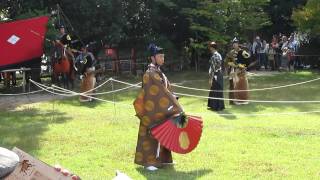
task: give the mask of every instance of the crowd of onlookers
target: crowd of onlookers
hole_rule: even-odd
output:
[[[299,42],[296,33],[293,33],[288,37],[280,33],[279,35],[274,35],[270,43],[263,39],[258,36],[256,36],[252,43],[246,44],[246,48],[250,50],[252,55],[253,61],[256,61],[255,68],[257,70],[269,70],[288,71],[293,69],[296,65],[297,61],[296,54],[299,46]]]

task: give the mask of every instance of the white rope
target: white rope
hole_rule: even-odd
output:
[[[140,87],[141,89],[142,86],[136,84],[142,84],[140,83],[132,84],[127,82],[121,81],[114,79],[112,79],[112,81],[117,82],[121,84],[130,85],[128,86],[136,87]]]
[[[214,90],[202,89],[189,87],[177,85],[178,84],[172,84],[172,86],[185,89],[193,90],[197,91],[214,92],[247,92],[260,91],[271,90],[283,88],[295,86],[304,84],[312,82],[319,81],[320,79],[320,78],[316,78],[318,79],[315,79],[298,83],[291,84],[287,85],[271,87],[267,88],[256,89],[240,90]]]
[[[42,90],[36,90],[38,91],[34,91],[26,93],[12,94],[1,94],[0,92],[0,96],[16,96],[27,95],[34,94],[44,91]]]
[[[108,100],[103,100],[105,99],[98,98],[91,96],[90,96],[83,94],[83,95],[70,90],[65,89],[54,85],[51,86],[53,87],[49,87],[45,85],[35,82],[32,80],[29,81],[31,82],[40,88],[49,93],[61,96],[70,97],[71,97],[79,95],[96,100],[104,102],[109,103],[120,105],[132,108],[130,105],[117,102],[113,102]],[[67,93],[71,93],[69,94],[63,94],[54,92],[54,91],[58,91]],[[49,89],[55,90],[53,91],[47,90]]]
[[[55,93],[57,95],[68,97],[79,96],[77,95],[83,96],[85,95],[90,96],[101,95],[114,93],[126,90],[136,86],[140,87],[139,84],[141,84],[142,83],[138,83],[133,85],[132,85],[128,87],[123,88],[112,91],[103,92],[99,93],[86,93],[94,90],[94,89],[81,93],[78,93],[74,91],[66,91],[65,89],[61,90],[60,87],[56,86],[55,87],[59,88],[54,90],[56,90],[56,91],[64,93],[65,94],[57,93],[53,92],[55,91],[50,91],[50,93]],[[32,81],[32,83],[39,87],[40,86],[42,86],[42,88],[47,87],[47,89],[54,89],[51,87],[49,87],[39,83]],[[112,81],[112,78],[111,78],[105,82],[99,86],[101,87],[108,82]],[[48,92],[48,91],[49,90],[45,91]],[[43,91],[45,90],[40,90]],[[95,89],[97,89],[96,87]]]
[[[42,84],[36,82],[30,79],[29,81],[44,91],[48,92],[48,93],[61,96],[70,97],[77,96],[73,94],[65,94],[57,93],[53,91],[48,90],[48,89],[57,90],[51,87],[46,86]]]
[[[245,102],[262,103],[274,103],[285,104],[283,103],[292,104],[309,103],[320,103],[320,101],[279,101],[263,100],[246,100],[236,99],[220,98],[210,97],[195,95],[180,93],[176,93],[175,91],[175,94],[183,96],[198,98],[204,99],[208,99],[223,100],[232,101]]]
[[[142,84],[141,82],[133,85],[131,85],[127,87],[111,91],[104,92],[98,93],[92,93],[86,94],[92,96],[97,95],[101,95],[114,93],[122,91],[135,87],[136,89],[137,85],[138,87],[142,87],[138,85]]]
[[[213,114],[221,116],[267,116],[286,115],[298,115],[309,114],[320,113],[320,111],[310,111],[308,112],[292,112],[278,113],[274,113],[248,114],[239,113],[237,114],[222,114],[210,112],[196,113],[191,113],[189,114],[200,115],[208,114],[212,115]],[[67,94],[65,94],[55,93],[55,92],[47,90],[48,89],[59,90],[57,91],[63,92],[75,94],[77,94],[78,93],[59,87],[53,85],[53,87],[49,87],[39,83],[33,82],[35,81],[29,80],[37,86],[45,91],[49,92],[49,93],[63,96]],[[85,97],[94,99],[100,101],[115,104],[124,106],[132,108],[134,108],[130,105],[117,102],[114,102],[98,98],[90,96],[85,95]]]
[[[292,112],[276,113],[265,113],[249,114],[239,113],[231,114],[227,114],[215,112],[205,112],[201,113],[199,112],[191,113],[189,114],[200,115],[205,115],[209,114],[210,115],[214,115],[227,117],[234,116],[241,116],[245,117],[256,116],[274,116],[283,115],[281,116],[290,115],[296,115],[313,114],[320,113],[320,111],[308,111],[304,112]]]
[[[113,78],[109,78],[108,80],[96,87],[92,89],[82,93],[88,93],[96,90],[103,86],[107,83],[111,81],[112,79]]]
[[[99,98],[97,98],[92,96],[86,95],[82,95],[81,93],[81,97],[82,96],[96,100],[108,103],[111,103],[115,105],[120,105],[128,107],[132,107],[131,108],[133,107],[127,104],[120,103],[115,101],[114,102],[112,101],[106,100]],[[73,91],[69,90],[53,85],[53,87],[61,90],[67,92],[74,94],[75,94],[79,95],[77,94],[80,94]]]
[[[175,94],[183,96],[198,98],[203,99],[212,99],[221,100],[234,101],[245,102],[262,103],[294,103],[298,104],[301,103],[320,103],[320,101],[279,101],[257,100],[245,100],[237,99],[219,98],[203,96],[193,95],[189,94],[179,93],[175,92]],[[132,84],[125,82],[117,80],[112,80],[119,83],[120,83],[129,85],[138,87],[142,87],[134,84]]]

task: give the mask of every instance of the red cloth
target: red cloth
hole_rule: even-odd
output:
[[[1,23],[0,26],[0,68],[11,65],[22,63],[32,59],[41,57],[44,52],[44,37],[47,30],[47,24],[50,17],[44,16],[38,17],[29,19],[21,20],[5,23]]]

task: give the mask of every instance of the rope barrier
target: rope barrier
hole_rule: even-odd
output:
[[[72,97],[80,95],[83,96],[91,96],[98,95],[109,94],[122,91],[128,89],[132,88],[132,87],[136,86],[142,83],[138,83],[138,84],[120,89],[114,90],[115,91],[110,91],[98,93],[92,93],[88,94],[86,93],[94,90],[94,89],[87,91],[83,93],[78,93],[74,91],[69,91],[71,90],[66,91],[66,89],[61,90],[60,87],[59,87],[60,88],[55,90],[61,93],[56,93],[51,91],[45,90],[39,90],[41,91],[45,91],[51,93],[55,93],[53,94],[67,97]],[[33,84],[35,84],[37,87],[41,88],[54,89],[51,87],[49,87],[39,83],[35,82],[32,80],[31,80]],[[109,80],[102,84],[101,85],[100,87],[109,82],[113,79],[111,77]],[[66,93],[64,94],[60,94],[63,93]],[[59,86],[55,86],[56,87],[58,87]],[[95,89],[97,89],[96,87]]]
[[[191,114],[199,115],[208,114],[212,114],[222,116],[266,116],[285,115],[296,115],[311,114],[320,113],[320,111],[310,111],[308,112],[294,112],[278,113],[274,113],[248,114],[239,113],[235,114],[222,114],[210,112],[196,113],[198,112],[190,113]],[[55,93],[54,91],[56,90],[61,91],[59,92],[71,93],[75,95],[77,95],[77,93],[73,91],[67,90],[63,88],[53,85],[53,87],[49,87],[35,82],[31,80],[30,81],[40,88],[48,92],[53,94],[60,95],[64,96],[66,94]],[[100,101],[114,104],[115,105],[120,105],[132,108],[134,108],[130,105],[117,102],[114,102],[98,98],[90,96],[84,95],[85,97],[94,99]],[[124,82],[116,80],[116,82],[130,84],[125,82]],[[53,91],[51,91],[50,91],[46,89],[53,89]],[[303,102],[301,101],[296,101],[299,102]]]
[[[101,95],[110,94],[122,91],[135,87],[136,89],[137,86],[142,87],[138,85],[143,84],[141,82],[133,85],[131,85],[127,87],[111,91],[104,92],[98,93],[92,93],[86,94],[92,96],[97,95]]]
[[[295,104],[304,103],[320,103],[320,101],[276,101],[258,100],[245,100],[237,99],[219,98],[209,97],[205,96],[201,96],[189,94],[179,93],[175,92],[175,94],[183,96],[198,98],[205,99],[212,99],[221,100],[234,101],[245,102],[262,103],[297,103]],[[117,80],[113,80],[113,81],[124,84],[138,87],[142,87],[134,84],[129,84],[131,83],[124,82]]]
[[[293,112],[277,113],[264,113],[250,114],[238,113],[232,114],[216,113],[212,112],[208,112],[198,113],[200,112],[191,113],[189,114],[200,115],[205,115],[209,114],[210,115],[214,115],[226,117],[235,116],[249,117],[254,116],[268,116],[283,115],[281,116],[290,115],[296,115],[313,114],[320,113],[320,111],[307,111],[305,112]]]
[[[136,84],[140,84],[142,83],[133,84],[126,82],[121,81],[113,79],[112,80],[112,81],[117,82],[121,84],[123,84],[128,85],[133,87],[137,87],[141,88],[142,86]]]
[[[115,105],[117,104],[119,105],[126,106],[132,108],[133,108],[133,107],[127,104],[119,103],[120,102],[111,101],[99,98],[93,97],[94,96],[84,95],[80,95],[82,96],[96,100],[108,103],[111,103]],[[53,87],[54,87],[63,91],[75,94],[77,94],[76,92],[69,90],[53,85]]]
[[[175,94],[183,96],[191,97],[195,98],[204,99],[211,99],[220,100],[233,101],[244,102],[261,103],[273,103],[286,104],[284,103],[290,104],[294,104],[311,103],[320,103],[320,101],[279,101],[263,100],[246,100],[236,99],[220,98],[209,97],[196,95],[187,94],[181,93],[176,93],[175,91]]]
[[[108,80],[96,87],[90,90],[83,92],[83,94],[86,93],[88,93],[98,89],[106,84],[112,80],[112,78],[109,78]]]
[[[82,93],[73,92],[72,94],[68,93],[70,94],[63,94],[63,95],[59,93],[56,93],[56,95],[67,96],[67,97],[71,97],[79,95],[83,95],[89,92],[96,90],[100,88],[112,80],[112,78],[109,78],[109,79],[100,85],[95,88],[92,89]],[[105,92],[103,93],[95,93],[89,94],[87,95],[103,94],[114,93],[112,92]],[[39,87],[40,86],[42,85],[42,87],[45,86],[41,84],[36,82],[32,81],[32,83]],[[63,92],[67,92],[65,91],[58,90],[56,91]],[[52,87],[47,88],[50,89],[52,89]],[[119,91],[121,90],[116,90]],[[42,89],[41,91],[43,91]]]
[[[39,88],[42,89],[42,90],[47,92],[51,94],[62,96],[67,97],[72,97],[77,95],[64,94],[58,93],[57,93],[53,91],[47,90],[49,89],[56,90],[51,87],[46,86],[42,84],[36,82],[30,79],[29,81],[35,85]]]
[[[76,92],[69,90],[53,85],[52,86],[52,87],[47,86],[36,82],[32,80],[29,81],[41,89],[51,94],[53,94],[66,97],[72,97],[80,95],[85,97],[100,101],[104,102],[109,103],[120,105],[128,107],[133,108],[133,107],[127,104],[125,104],[117,102],[113,102],[108,100],[103,100],[105,99],[98,98],[91,96],[86,95],[84,94],[80,94]],[[55,91],[64,92],[70,94],[64,94],[53,92]],[[48,89],[52,89],[53,91],[48,90]]]
[[[267,88],[256,89],[244,90],[214,90],[202,89],[189,87],[177,85],[176,84],[172,84],[172,86],[185,89],[193,90],[197,91],[214,92],[249,92],[260,91],[271,90],[284,88],[289,87],[305,84],[312,82],[319,81],[320,79],[320,78],[316,78],[318,79],[315,79],[298,83],[290,84],[288,85],[278,86]]]

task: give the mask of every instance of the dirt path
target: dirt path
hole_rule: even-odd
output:
[[[13,110],[18,107],[22,105],[26,105],[36,103],[48,101],[56,99],[61,99],[64,97],[55,96],[45,93],[38,93],[36,94],[27,95],[15,96],[0,96],[0,111],[7,110]]]

